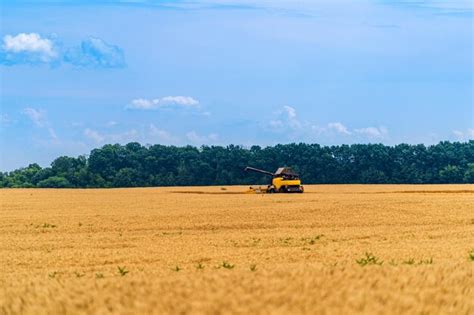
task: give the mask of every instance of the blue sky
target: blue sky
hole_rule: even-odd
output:
[[[348,143],[419,143],[432,144],[442,140],[465,141],[474,138],[473,61],[473,1],[398,0],[322,1],[211,1],[16,1],[2,0],[1,5],[0,42],[1,151],[0,170],[10,170],[36,162],[44,166],[60,155],[78,156],[106,143],[125,143],[136,140],[143,144],[212,145],[240,144],[245,146],[295,142],[308,142],[326,145]]]

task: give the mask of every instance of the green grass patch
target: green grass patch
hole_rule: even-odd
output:
[[[372,254],[373,253],[366,252],[365,255],[366,256],[359,259],[356,259],[357,264],[361,265],[359,266],[376,265],[381,265],[384,263],[380,259]]]

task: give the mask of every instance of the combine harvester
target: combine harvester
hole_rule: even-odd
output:
[[[244,171],[250,171],[259,173],[267,175],[272,177],[272,181],[267,187],[266,189],[258,188],[254,188],[250,187],[249,193],[304,193],[304,188],[301,184],[300,176],[294,172],[291,168],[285,167],[279,167],[275,173],[273,173],[251,167],[246,167]]]

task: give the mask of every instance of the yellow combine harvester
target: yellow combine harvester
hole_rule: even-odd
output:
[[[295,173],[291,168],[285,167],[279,167],[275,173],[273,173],[251,167],[246,167],[244,171],[251,171],[264,174],[272,177],[271,183],[264,192],[269,193],[304,193],[304,188],[301,184],[301,181],[298,174]]]

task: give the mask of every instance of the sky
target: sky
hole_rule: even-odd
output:
[[[469,0],[358,0],[268,1],[264,0],[126,1],[21,1],[1,0],[0,5],[0,171],[9,171],[35,162],[46,167],[59,155],[77,156],[108,143],[125,143],[137,141],[143,144],[188,145],[274,145],[278,143],[304,142],[331,145],[360,143],[409,144],[434,144],[440,141],[467,141],[474,138],[474,38],[473,2]]]

